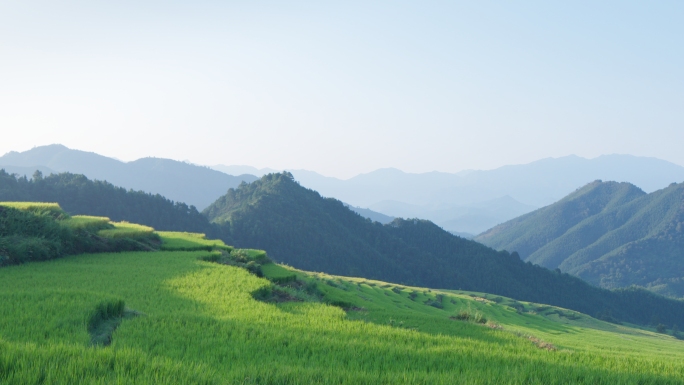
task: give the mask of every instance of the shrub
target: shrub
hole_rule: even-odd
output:
[[[297,281],[297,277],[295,274],[291,274],[293,275],[274,277],[270,277],[269,280],[276,284],[283,285],[288,283]]]
[[[316,281],[312,280],[311,280],[304,285],[304,290],[306,293],[311,295],[319,293],[318,285],[317,285]]]
[[[488,320],[487,319],[485,316],[480,313],[479,312],[475,314],[474,319],[473,317],[474,322],[482,324],[486,324]]]
[[[122,317],[125,309],[125,304],[123,300],[116,300],[114,301],[105,301],[99,303],[89,317],[87,325],[89,332],[93,332],[103,322],[112,319]]]
[[[443,300],[444,296],[441,294],[438,295],[437,294],[434,300],[427,300],[426,303],[428,305],[439,309],[443,309]]]
[[[257,276],[258,277],[263,277],[263,273],[261,269],[261,265],[257,263],[254,261],[249,261],[249,262],[245,264],[245,268],[251,273]]]
[[[478,312],[473,315],[469,311],[463,310],[453,316],[449,318],[461,321],[466,321],[478,323],[482,324],[486,324],[488,321],[485,316]]]
[[[460,311],[457,315],[450,317],[453,319],[459,320],[462,321],[467,321],[471,320],[472,317],[470,313],[466,311]]]
[[[273,292],[273,287],[269,285],[270,286],[265,286],[258,289],[253,292],[252,293],[252,297],[257,300],[262,301],[267,301],[272,296]]]

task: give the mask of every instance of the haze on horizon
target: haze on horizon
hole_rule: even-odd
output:
[[[284,3],[270,2],[162,1],[113,3],[28,1],[0,3],[0,154],[55,143],[128,161],[152,155],[200,164],[250,165],[258,168],[305,169],[343,178],[389,166],[410,172],[486,169],[572,154],[588,158],[615,153],[657,157],[684,166],[684,49],[684,3],[672,1],[653,3],[601,2],[546,3],[436,2],[428,4],[403,1],[326,3],[297,1]]]

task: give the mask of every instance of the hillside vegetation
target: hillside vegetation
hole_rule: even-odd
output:
[[[356,276],[418,286],[486,292],[528,301],[551,304],[606,318],[647,325],[657,319],[668,324],[681,323],[684,318],[684,303],[657,296],[642,289],[630,289],[610,291],[595,287],[567,274],[561,274],[521,261],[517,254],[496,251],[479,243],[454,236],[428,221],[397,219],[386,225],[364,219],[347,208],[338,200],[321,197],[317,192],[303,188],[294,181],[290,173],[265,175],[261,180],[232,189],[203,212],[215,222],[222,225],[225,241],[238,247],[253,247],[269,250],[269,254],[274,260],[302,269],[339,275]]]
[[[84,176],[67,173],[55,174],[47,176],[36,175],[33,179],[11,175],[0,169],[0,201],[29,201],[56,202],[68,213],[107,217],[114,221],[127,221],[153,227],[158,230],[187,231],[209,234],[216,237],[215,229],[204,216],[200,214],[194,206],[189,206],[181,202],[174,202],[158,194],[154,195],[140,191],[127,190],[113,185],[107,182],[90,180]]]
[[[455,383],[540,384],[679,384],[684,374],[684,343],[669,336],[602,322],[568,310],[479,293],[441,291],[368,280],[308,273],[270,263],[264,251],[232,248],[217,242],[212,250],[178,251],[207,246],[208,240],[199,235],[161,232],[160,236],[168,251],[89,254],[67,257],[51,262],[0,268],[0,383],[22,384],[79,382],[98,384],[121,383],[152,384],[293,384],[297,383],[318,384],[451,384]]]
[[[151,228],[147,229],[125,223],[110,223],[109,218],[78,216],[70,216],[54,203],[0,202],[0,266],[52,259],[72,254],[119,251],[150,250],[160,241]]]
[[[662,294],[684,298],[684,260],[681,252],[684,248],[684,184],[673,184],[666,188],[647,195],[631,184],[595,181],[556,203],[498,226],[478,236],[476,240],[495,248],[519,252],[523,259],[551,269],[559,269],[606,288],[626,287],[632,285],[643,286]]]

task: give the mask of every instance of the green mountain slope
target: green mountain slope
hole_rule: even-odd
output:
[[[684,184],[673,184],[667,188],[648,194],[637,194],[634,186],[612,182],[594,182],[556,203],[496,227],[476,237],[477,241],[498,249],[517,250],[523,259],[551,269],[557,268],[593,283],[607,288],[624,287],[631,285],[642,285],[660,293],[680,297],[684,296],[684,286],[682,282],[684,275],[684,235],[681,224],[684,220]],[[591,205],[587,202],[612,202],[605,205]]]
[[[211,262],[266,254],[256,250],[232,250],[217,242],[214,250],[184,251],[204,248],[210,242],[200,236],[159,233],[168,250],[156,252],[130,252],[72,256],[48,263],[36,263],[0,268],[0,383],[15,384],[57,383],[196,384],[486,384],[679,384],[684,373],[684,343],[672,337],[651,331],[606,323],[566,309],[477,293],[445,291],[299,271],[270,263],[261,257],[264,279],[249,273],[248,269]]]
[[[554,239],[560,236],[585,219],[610,208],[616,207],[646,194],[632,184],[595,181],[574,192],[553,205],[547,206],[499,225],[476,237],[475,240],[496,249],[504,249],[518,252],[523,259],[527,259],[531,254]],[[548,265],[540,263],[544,266]]]
[[[488,292],[518,299],[551,304],[594,315],[605,314],[630,322],[644,324],[650,322],[654,312],[667,317],[684,317],[684,313],[668,314],[673,308],[680,309],[680,302],[671,302],[642,290],[631,290],[612,292],[595,287],[567,274],[561,274],[521,261],[517,254],[499,252],[475,242],[454,236],[428,221],[397,219],[386,225],[364,219],[335,199],[323,198],[316,192],[302,187],[287,173],[266,175],[261,180],[232,189],[203,212],[223,228],[226,242],[239,247],[255,247],[268,250],[273,259],[298,268],[340,275],[357,276],[412,285]]]

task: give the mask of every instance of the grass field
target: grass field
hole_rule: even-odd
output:
[[[224,242],[220,240],[208,240],[204,234],[181,232],[166,232],[157,232],[162,238],[162,250],[171,251],[192,251],[205,250],[209,251],[214,248],[226,250],[232,250],[232,247],[226,246]]]
[[[62,225],[63,224],[74,229],[91,229],[96,230],[105,229],[110,227],[110,219],[106,217],[102,217],[79,215],[75,215],[61,221]]]
[[[36,213],[47,214],[56,217],[66,218],[69,216],[61,208],[58,203],[29,202],[0,202],[0,206],[10,207],[16,209],[28,211]]]
[[[43,210],[62,210],[58,203],[33,202],[0,202],[0,206],[4,206],[24,210],[34,210],[38,209]]]
[[[401,383],[434,384],[472,383],[477,384],[681,384],[684,377],[684,343],[674,338],[642,330],[602,322],[571,311],[476,293],[452,292],[402,286],[368,280],[307,273],[268,263],[261,268],[266,278],[273,277],[285,285],[280,287],[243,269],[200,260],[221,252],[201,250],[88,254],[0,269],[0,383],[5,384],[109,383],[164,384],[213,384],[234,383],[257,384],[394,384]],[[256,300],[253,294],[267,290],[308,291],[308,298],[318,297],[321,302],[301,301],[294,294],[269,302]],[[116,327],[107,343],[94,344],[91,325],[95,319]],[[181,238],[192,244],[192,237],[160,234],[168,246]],[[245,251],[243,255],[259,258],[259,251]],[[118,311],[100,310],[114,308],[122,301],[126,304]],[[198,236],[198,245],[205,241]]]
[[[147,237],[155,231],[152,227],[124,222],[109,222],[114,228],[105,229],[98,231],[97,235],[107,238],[130,238]]]

